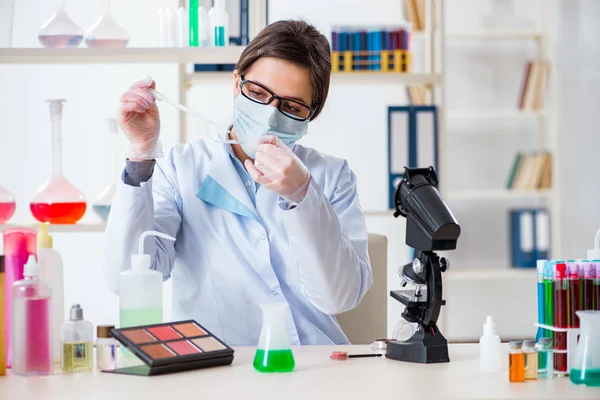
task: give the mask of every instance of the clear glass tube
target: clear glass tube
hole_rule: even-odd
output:
[[[52,124],[52,138],[53,170],[52,175],[49,180],[42,185],[33,199],[30,204],[30,209],[34,218],[40,222],[55,224],[74,224],[82,218],[86,210],[86,203],[84,195],[63,176],[62,171],[62,111],[65,100],[59,99],[48,100],[50,108]]]
[[[64,0],[58,0],[56,13],[47,21],[41,26],[38,32],[38,39],[43,46],[47,48],[59,48],[78,47],[81,43],[83,39],[83,33],[82,31],[65,12]]]
[[[104,48],[122,48],[126,47],[129,41],[129,37],[128,33],[112,16],[110,12],[110,0],[103,0],[103,13],[92,25],[85,33],[85,40],[87,47]]]
[[[16,203],[14,198],[12,194],[4,187],[0,184],[0,224],[5,224],[14,215],[16,208]]]

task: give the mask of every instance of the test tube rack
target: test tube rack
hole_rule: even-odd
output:
[[[572,362],[575,356],[576,349],[579,336],[580,332],[580,328],[563,328],[537,323],[535,323],[534,326],[551,331],[555,333],[567,333],[566,349],[556,349],[557,345],[555,341],[553,341],[553,346],[554,358],[558,354],[567,354],[566,363],[567,367],[567,371],[563,371],[562,374],[567,375],[570,373]],[[555,373],[561,375],[561,371],[556,371],[555,369]]]
[[[402,73],[412,72],[412,55],[410,51],[406,50],[383,50],[379,51],[332,51],[332,72],[338,72],[359,73],[363,72]]]

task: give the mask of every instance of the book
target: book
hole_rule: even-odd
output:
[[[533,190],[550,189],[551,183],[552,155],[548,152],[539,152],[527,154],[520,152],[516,154],[510,170],[506,186],[508,189],[523,190]]]
[[[512,188],[515,180],[516,174],[519,168],[519,166],[523,159],[523,154],[519,152],[515,155],[515,156],[510,172],[509,177],[507,181],[506,188],[508,189]]]
[[[544,91],[550,70],[550,64],[545,61],[531,61],[526,64],[519,99],[519,109],[524,110],[538,110],[542,108],[543,104]]]
[[[519,108],[522,109],[524,108],[526,92],[531,70],[531,68],[533,64],[532,62],[528,62],[525,66],[525,71],[523,80],[521,88],[521,93],[519,99]]]

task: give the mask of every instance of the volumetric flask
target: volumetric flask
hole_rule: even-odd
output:
[[[58,7],[56,13],[47,21],[41,26],[38,32],[38,39],[43,46],[47,48],[59,48],[76,47],[80,45],[83,39],[83,32],[71,19],[66,13],[64,7],[64,0],[58,0]]]
[[[117,121],[114,119],[107,119],[109,131],[109,145],[108,147],[109,157],[108,161],[109,165],[109,183],[102,190],[96,199],[92,207],[94,211],[103,221],[107,221],[109,215],[113,197],[114,197],[116,190],[116,182],[115,184],[117,165],[117,138],[118,130]]]
[[[126,47],[129,41],[129,36],[126,30],[120,25],[116,21],[110,14],[110,0],[103,0],[103,13],[85,33],[85,40],[87,47],[116,48],[122,48]]]
[[[53,170],[51,178],[43,184],[31,202],[30,207],[32,214],[36,220],[53,224],[73,224],[80,220],[86,211],[86,203],[84,195],[65,178],[62,173],[62,156],[61,151],[62,123],[62,112],[64,100],[57,99],[53,100],[48,100],[51,115],[52,127]]]
[[[4,224],[13,216],[16,209],[16,203],[13,196],[7,189],[0,185],[0,224]]]

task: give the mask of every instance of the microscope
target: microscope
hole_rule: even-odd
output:
[[[406,340],[394,340],[387,343],[386,357],[395,360],[419,363],[434,363],[449,362],[447,341],[436,325],[441,309],[445,302],[442,298],[442,273],[449,268],[449,262],[443,257],[439,257],[434,251],[455,250],[460,231],[460,227],[452,213],[441,197],[437,188],[438,180],[434,168],[408,168],[404,167],[403,177],[394,194],[395,217],[401,216],[406,218],[406,244],[414,249],[414,258],[412,262],[405,265],[401,268],[402,287],[406,287],[408,283],[414,284],[415,289],[396,290],[389,293],[392,297],[406,306],[402,316],[407,322],[417,325],[412,336]]]

